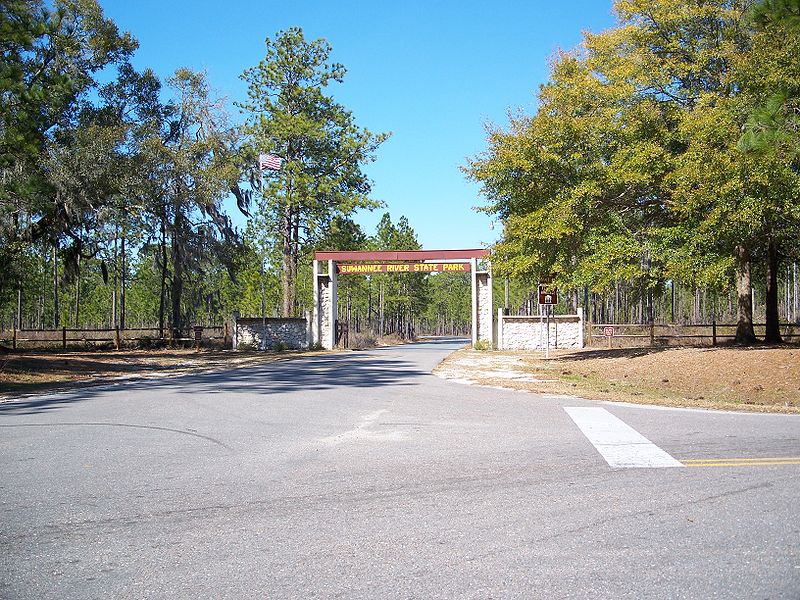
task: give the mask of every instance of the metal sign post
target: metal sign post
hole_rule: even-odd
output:
[[[547,330],[546,335],[545,358],[549,360],[550,321],[550,318],[552,307],[558,303],[558,293],[556,289],[547,284],[539,284],[538,289],[538,304],[545,307],[546,323]]]
[[[604,335],[607,339],[608,343],[608,348],[611,349],[612,347],[612,339],[614,335],[614,327],[606,326],[608,327],[604,327]]]
[[[546,349],[545,358],[549,360],[549,352],[550,330],[550,315],[551,305],[545,305],[546,319]]]

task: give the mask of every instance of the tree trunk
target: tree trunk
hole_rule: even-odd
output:
[[[18,277],[17,284],[17,295],[16,318],[16,322],[15,329],[23,329],[22,318],[22,296],[21,281]]]
[[[293,260],[292,253],[292,209],[288,202],[284,207],[282,222],[282,278],[283,300],[282,315],[284,318],[291,317],[294,303],[293,290],[294,281],[292,275]]]
[[[77,259],[75,290],[74,320],[74,327],[79,329],[80,305],[81,279],[81,257],[79,253]]]
[[[367,313],[366,317],[367,327],[372,331],[372,306],[371,283],[371,279],[367,278]]]
[[[58,254],[59,244],[57,239],[53,246],[53,302],[54,300],[53,325],[54,329],[60,327],[60,316],[59,293],[58,262]]]
[[[750,252],[746,247],[739,245],[736,249],[736,285],[738,302],[737,311],[737,325],[735,343],[740,344],[751,344],[756,342],[753,326],[753,309]]]
[[[120,293],[120,306],[119,323],[120,329],[125,329],[126,305],[126,275],[127,267],[126,244],[126,239],[124,234],[121,239],[121,270]]]
[[[183,216],[180,210],[176,210],[173,222],[173,231],[171,248],[173,271],[172,275],[171,296],[172,309],[171,313],[172,319],[172,336],[173,340],[181,337],[181,332],[183,324],[182,318],[181,307],[183,284],[183,276],[185,257],[183,245]]]
[[[166,301],[167,256],[166,243],[166,217],[162,220],[161,235],[161,268],[160,289],[159,312],[159,337],[163,340],[164,336]]]
[[[119,273],[119,255],[118,250],[119,228],[116,230],[114,240],[114,265],[113,282],[111,308],[111,328],[115,328],[118,327],[118,297]]]
[[[777,246],[774,240],[770,240],[768,246],[768,260],[767,279],[766,296],[765,300],[766,304],[766,327],[765,342],[778,344],[783,342],[780,334],[779,325],[778,294],[778,279],[779,259]]]
[[[799,320],[797,316],[800,311],[800,289],[797,284],[797,263],[792,263],[792,322],[795,323]]]
[[[297,285],[299,268],[300,248],[299,232],[300,224],[300,209],[294,211],[293,218],[292,249],[292,295],[293,299],[292,306],[292,316],[300,314],[298,304]]]
[[[385,333],[384,321],[385,317],[384,312],[384,283],[385,282],[381,281],[379,291],[379,331],[378,335],[382,337]]]

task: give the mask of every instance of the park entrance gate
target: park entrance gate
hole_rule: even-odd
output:
[[[492,304],[492,281],[490,267],[478,262],[489,254],[485,249],[457,250],[362,251],[328,251],[316,252],[313,263],[313,279],[314,309],[312,317],[312,343],[318,344],[327,349],[332,349],[336,344],[336,322],[338,310],[337,281],[339,275],[368,275],[376,273],[444,273],[471,272],[472,310],[472,345],[480,342],[492,344],[494,336],[494,322]]]

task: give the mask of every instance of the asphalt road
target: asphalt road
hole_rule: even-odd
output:
[[[740,414],[650,408],[466,386],[432,376],[429,371],[462,341],[439,341],[408,346],[322,356],[226,372],[94,387],[0,404],[0,598],[703,598],[800,598],[800,460],[709,463],[709,459],[800,458],[800,419],[795,416]],[[662,468],[613,468],[565,408],[598,407],[681,463],[701,466]],[[634,440],[628,447],[634,452],[648,445]],[[598,435],[615,436],[612,425]]]

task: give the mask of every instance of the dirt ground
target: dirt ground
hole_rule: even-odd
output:
[[[575,395],[591,399],[690,407],[769,412],[800,413],[800,346],[770,347],[764,346],[748,348],[673,348],[561,351],[546,361],[541,352],[484,352],[473,350],[461,350],[444,361],[435,372],[439,376],[471,383],[532,391],[541,393]]]
[[[73,352],[28,352],[0,354],[0,398],[39,391],[82,382],[99,382],[128,377],[173,375],[266,363],[294,358],[311,354],[307,352],[288,351],[283,353],[239,352],[213,350],[167,349],[163,350],[140,350]]]

